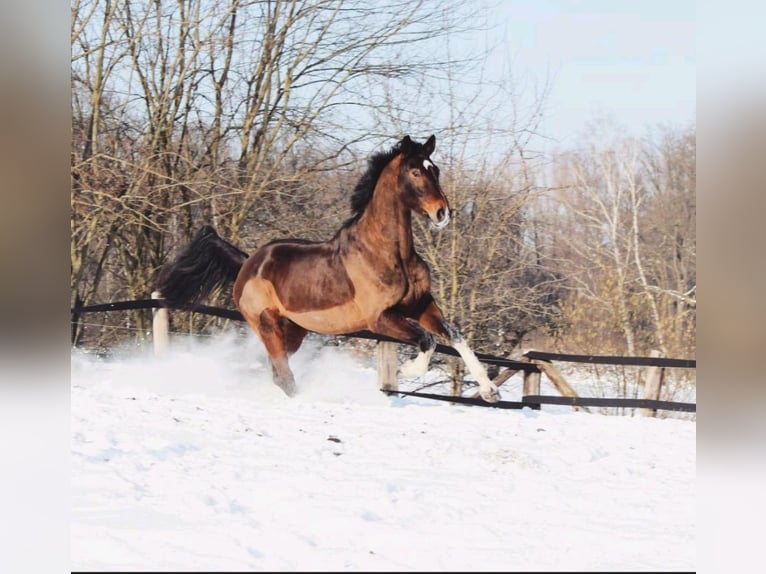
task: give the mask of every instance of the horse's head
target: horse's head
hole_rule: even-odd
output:
[[[423,145],[412,141],[409,136],[404,136],[399,145],[401,156],[399,171],[399,184],[402,201],[412,210],[430,218],[431,222],[439,229],[444,227],[450,222],[450,209],[448,201],[441,188],[439,181],[439,169],[429,158],[435,147],[435,136],[431,135]]]

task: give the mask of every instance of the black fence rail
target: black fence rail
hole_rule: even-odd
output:
[[[584,355],[564,354],[535,351],[529,351],[524,355],[531,359],[535,359],[547,361],[558,361],[597,364],[602,364],[644,366],[651,366],[685,368],[696,368],[696,360],[655,357],[632,357],[618,356]]]
[[[580,355],[529,351],[524,354],[525,358],[538,365],[557,388],[562,396],[547,396],[539,394],[539,385],[534,389],[525,389],[523,401],[541,404],[566,405],[578,408],[599,407],[638,408],[646,416],[654,416],[657,410],[666,410],[686,412],[696,412],[696,403],[658,400],[667,368],[696,369],[696,360],[668,358],[656,356],[642,357],[609,356],[601,355]],[[593,364],[635,366],[646,367],[645,398],[616,398],[582,397],[578,396],[555,367],[553,361]]]
[[[387,388],[380,389],[387,393],[489,407],[509,409],[529,408],[539,410],[542,405],[564,405],[576,408],[598,407],[639,408],[645,415],[654,416],[657,410],[665,410],[696,413],[696,404],[661,400],[657,398],[606,398],[577,396],[553,365],[552,361],[648,367],[650,370],[646,379],[655,381],[652,391],[658,396],[666,368],[696,369],[696,360],[658,357],[639,357],[580,355],[527,351],[521,361],[480,353],[475,354],[481,362],[507,368],[501,375],[500,384],[519,371],[524,375],[524,388],[521,401],[500,401],[488,404],[477,396],[471,397],[452,396]],[[173,309],[160,298],[129,300],[75,307],[71,309],[73,323],[79,320],[80,316],[87,313],[151,309]],[[238,321],[245,321],[240,311],[203,305],[176,308],[176,310],[198,313]],[[411,343],[380,335],[365,330],[342,335],[348,337],[375,340],[382,343],[411,345]],[[546,374],[563,396],[539,395],[539,380],[542,373]],[[459,357],[458,351],[437,343],[436,352]]]
[[[87,313],[167,308],[172,309],[161,299],[143,299],[141,300],[129,300],[75,307],[70,310],[74,318]],[[176,307],[175,310],[198,313],[242,322],[246,321],[239,311],[204,305]],[[482,353],[476,353],[477,358],[486,363],[528,372],[537,372],[539,368],[528,362],[517,361]],[[364,330],[344,334],[343,336],[409,345],[410,343]],[[459,356],[459,353],[452,348],[438,343],[435,351],[445,355]]]

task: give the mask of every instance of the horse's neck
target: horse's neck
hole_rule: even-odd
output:
[[[379,244],[380,250],[390,253],[397,253],[402,260],[408,260],[413,254],[412,216],[409,208],[403,205],[395,196],[397,190],[383,184],[379,184],[365,212],[359,221],[360,229],[364,231]]]

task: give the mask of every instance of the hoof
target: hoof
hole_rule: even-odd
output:
[[[500,399],[500,394],[498,388],[493,384],[491,382],[489,387],[482,387],[480,391],[480,396],[485,402],[494,403],[498,402]]]
[[[288,397],[292,397],[297,394],[297,390],[296,386],[294,382],[278,382],[277,385]]]

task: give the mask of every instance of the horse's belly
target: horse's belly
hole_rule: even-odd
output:
[[[289,319],[308,330],[324,334],[332,335],[353,332],[367,328],[367,321],[355,304],[350,302],[342,305],[326,309],[300,312],[288,312],[284,313]]]

